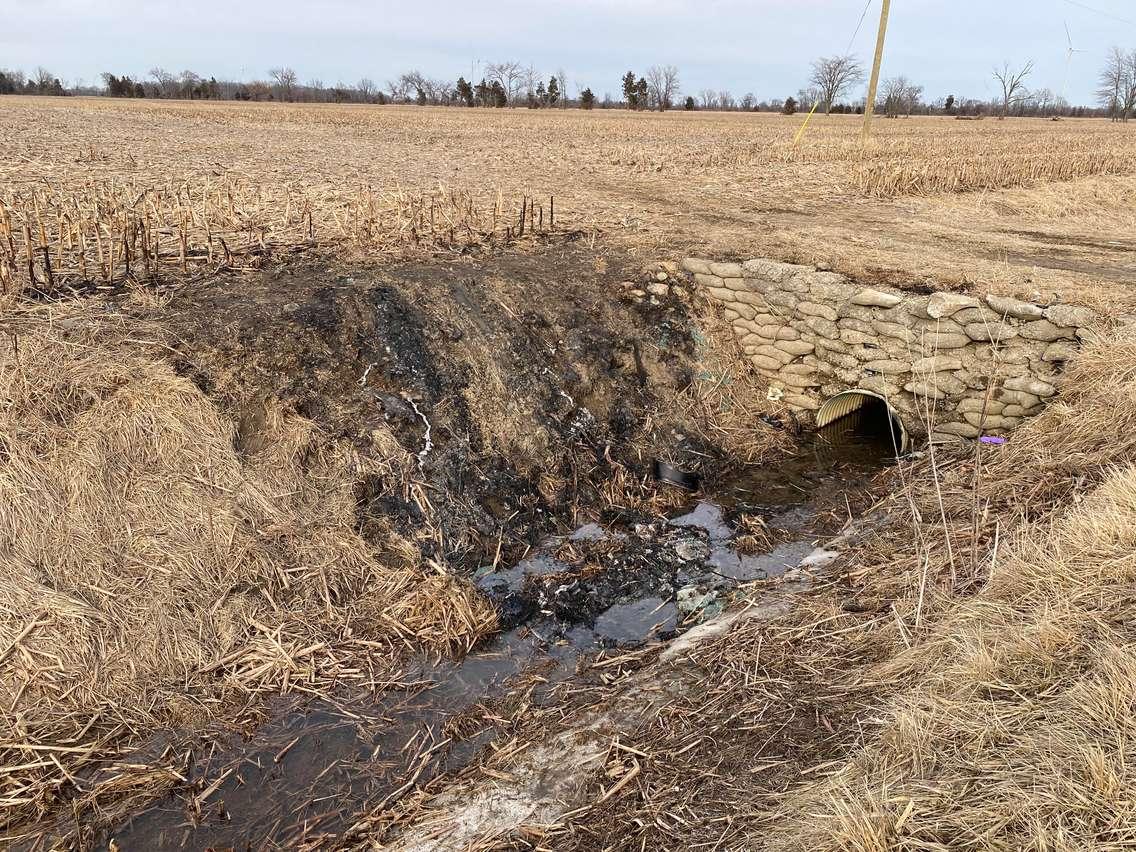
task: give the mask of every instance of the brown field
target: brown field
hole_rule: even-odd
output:
[[[459,250],[466,246],[516,238],[523,198],[538,205],[526,227],[574,228],[650,254],[683,252],[798,255],[854,273],[1011,287],[1058,288],[1090,279],[1131,283],[1136,211],[1122,200],[1136,188],[1132,128],[1103,121],[957,121],[941,118],[878,121],[875,142],[863,150],[856,116],[815,117],[796,146],[802,116],[727,113],[644,114],[621,111],[483,111],[391,107],[250,105],[9,98],[0,105],[6,120],[0,134],[0,271],[9,290],[49,277],[43,247],[54,279],[122,277],[128,263],[173,274],[194,268],[255,263],[266,253],[315,243],[370,257],[392,257],[414,249]]]
[[[3,97],[0,111],[0,843],[36,848],[101,848],[126,819],[169,790],[180,830],[223,824],[240,766],[208,767],[223,726],[252,735],[280,702],[373,700],[411,684],[407,658],[460,656],[499,627],[498,615],[468,579],[478,567],[515,565],[542,536],[600,518],[665,519],[684,498],[651,482],[648,463],[682,442],[706,478],[753,463],[775,464],[798,436],[743,363],[726,325],[670,264],[688,253],[724,258],[760,255],[827,265],[867,281],[945,286],[1088,304],[1124,320],[1136,307],[1136,129],[1101,121],[879,119],[874,142],[862,149],[857,117],[817,117],[794,145],[803,116],[302,106]],[[1136,345],[1122,328],[1072,361],[1060,397],[999,449],[941,450],[904,461],[870,484],[875,507],[834,566],[791,606],[762,608],[778,587],[753,592],[757,613],[674,657],[654,646],[581,662],[582,688],[541,707],[531,696],[540,678],[446,723],[444,740],[408,739],[400,794],[342,804],[350,831],[332,840],[305,824],[287,848],[423,848],[452,834],[463,849],[821,849],[886,850],[1131,848],[1136,817],[1133,560],[1136,497]],[[454,803],[520,801],[533,792],[530,757],[594,729],[601,720],[603,763],[584,771],[553,750],[556,801],[463,824]],[[467,728],[493,734],[462,769],[419,777]],[[665,278],[667,296],[649,304],[628,294]],[[828,512],[836,529],[857,511],[856,496]],[[577,404],[596,422],[577,430]]]

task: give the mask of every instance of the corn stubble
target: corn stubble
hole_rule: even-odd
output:
[[[533,220],[545,210],[523,198],[520,206],[508,207],[500,197],[478,198],[466,191],[440,187],[430,190],[380,192],[368,187],[332,195],[309,193],[289,185],[265,185],[238,176],[227,175],[211,180],[153,183],[112,178],[69,192],[60,186],[12,192],[0,202],[0,290],[7,293],[21,288],[51,292],[70,286],[109,286],[123,282],[184,278],[192,273],[259,267],[270,253],[324,244],[358,256],[384,257],[412,249],[459,252],[485,244],[512,242],[546,232],[544,225]]]
[[[435,109],[77,100],[63,105],[32,99],[7,99],[2,108],[11,119],[0,135],[0,290],[107,286],[127,279],[176,278],[223,267],[260,265],[266,255],[317,245],[349,255],[390,258],[411,251],[456,252],[532,238],[553,229],[558,220],[593,230],[625,230],[656,184],[676,180],[722,191],[726,214],[730,186],[765,202],[815,204],[865,197],[885,198],[1002,189],[1089,176],[1136,174],[1128,129],[1102,121],[1047,122],[1028,120],[957,122],[942,118],[878,121],[875,140],[865,148],[850,117],[815,118],[799,145],[793,142],[801,117],[713,113],[636,114],[608,112]],[[699,197],[713,205],[714,192]]]

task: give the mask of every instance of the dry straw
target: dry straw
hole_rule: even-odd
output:
[[[1071,366],[1063,399],[1018,431],[1004,449],[984,463],[978,513],[963,484],[974,476],[958,470],[946,490],[949,523],[945,530],[929,520],[921,555],[911,554],[930,566],[934,594],[925,635],[911,637],[911,646],[871,672],[871,677],[903,685],[863,746],[818,787],[804,790],[789,808],[798,819],[792,848],[865,850],[966,848],[1081,849],[1122,850],[1136,843],[1136,777],[1129,757],[1136,746],[1136,664],[1129,589],[1136,575],[1136,437],[1136,342],[1124,338],[1100,343]],[[980,559],[970,566],[978,593],[961,600],[946,582],[945,538],[953,537],[956,553],[967,553],[977,531]]]
[[[412,489],[415,464],[404,452],[373,461],[323,437],[309,421],[268,407],[257,452],[238,451],[232,425],[195,386],[159,357],[158,330],[95,319],[80,306],[10,313],[0,353],[0,448],[4,461],[0,482],[0,695],[7,712],[0,724],[0,826],[30,825],[67,798],[80,810],[152,782],[163,766],[116,762],[144,733],[164,724],[191,725],[266,692],[321,694],[332,685],[366,689],[391,666],[397,647],[407,644],[460,653],[494,628],[494,613],[467,584],[418,561],[416,547],[392,533],[371,545],[356,534],[352,485],[361,474],[376,473]]]

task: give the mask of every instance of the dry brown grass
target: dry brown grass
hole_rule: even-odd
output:
[[[378,550],[355,533],[353,481],[368,471],[404,480],[408,499],[426,500],[412,479],[413,460],[390,439],[387,455],[369,459],[320,435],[310,422],[268,405],[240,436],[201,391],[162,360],[159,330],[100,317],[78,306],[22,311],[8,317],[0,360],[0,436],[4,461],[0,482],[0,695],[6,711],[0,728],[0,831],[41,818],[66,798],[76,802],[76,815],[138,782],[147,787],[160,768],[116,760],[159,724],[190,726],[263,692],[320,694],[332,683],[364,689],[382,680],[403,643],[461,652],[494,627],[493,610],[467,584],[448,575],[442,566],[420,565],[412,544],[392,534]]]
[[[1136,778],[1130,757],[1136,745],[1136,675],[1131,588],[1136,572],[1136,440],[1136,344],[1129,338],[1098,346],[1073,365],[1064,398],[1016,433],[1001,455],[985,466],[977,502],[947,488],[948,528],[942,529],[928,516],[909,572],[900,580],[907,593],[898,614],[909,626],[900,652],[865,677],[903,685],[866,743],[820,785],[799,793],[790,809],[798,819],[789,846],[802,849],[911,850],[1015,848],[1036,850],[1127,849],[1136,841]],[[963,589],[951,589],[947,537],[960,568],[970,576]]]
[[[792,428],[792,416],[787,407],[767,400],[768,381],[752,370],[731,326],[724,318],[719,307],[702,294],[696,296],[698,360],[692,382],[679,394],[678,404],[707,441],[722,448],[738,464],[756,464],[780,451],[790,450],[798,436]],[[787,428],[773,431],[760,417],[774,411],[783,418]]]

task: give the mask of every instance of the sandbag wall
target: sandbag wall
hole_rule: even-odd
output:
[[[915,434],[929,434],[936,439],[975,438],[982,434],[1002,434],[1037,412],[1058,389],[1063,366],[1090,335],[1097,314],[1084,307],[1061,304],[1039,304],[1000,296],[863,287],[837,273],[759,258],[740,263],[687,258],[682,266],[710,297],[721,304],[753,366],[770,381],[772,394],[799,412],[816,412],[827,398],[856,387],[883,395]]]

